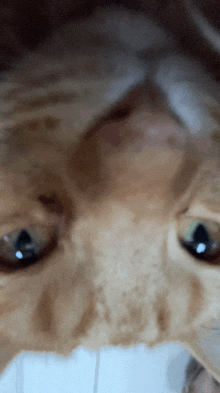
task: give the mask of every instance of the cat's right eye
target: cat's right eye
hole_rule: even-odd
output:
[[[178,227],[178,233],[179,241],[182,247],[186,249],[192,256],[201,261],[215,264],[220,263],[220,225],[214,221],[203,219],[198,219],[187,217],[180,221]]]
[[[57,244],[57,228],[52,227],[48,227],[41,225],[37,225],[26,228],[20,229],[3,236],[0,240],[0,271],[12,271],[28,267],[29,266],[48,256],[55,248]]]

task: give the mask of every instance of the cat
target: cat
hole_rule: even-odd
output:
[[[99,7],[87,18],[65,24],[49,34],[34,50],[29,51],[9,68],[2,68],[0,112],[1,136],[0,158],[1,162],[0,183],[1,194],[0,259],[0,321],[1,371],[19,351],[51,351],[68,356],[78,345],[95,349],[109,345],[130,346],[143,343],[151,347],[163,342],[176,341],[183,343],[220,382],[219,371],[202,352],[198,334],[204,328],[209,332],[212,321],[220,318],[219,262],[220,246],[219,185],[219,134],[220,126],[219,85],[203,68],[198,61],[187,57],[179,49],[172,35],[141,12],[113,6]]]

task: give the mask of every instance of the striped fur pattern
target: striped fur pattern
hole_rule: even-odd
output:
[[[220,223],[219,184],[219,85],[204,69],[199,62],[184,55],[171,35],[141,12],[122,8],[106,7],[100,8],[86,18],[65,24],[49,34],[34,50],[26,49],[26,55],[1,74],[0,129],[0,194],[0,241],[7,241],[8,235],[29,228],[40,228],[40,239],[49,237],[55,226],[56,230],[41,259],[25,268],[17,263],[2,263],[0,277],[0,318],[1,368],[20,350],[34,350],[53,351],[66,355],[80,345],[96,349],[108,345],[133,345],[141,343],[153,346],[165,341],[179,341],[187,345],[201,360],[201,355],[195,343],[198,331],[220,317],[219,264],[200,263],[181,247],[178,232],[181,221],[186,217]],[[219,378],[218,370],[214,375]]]

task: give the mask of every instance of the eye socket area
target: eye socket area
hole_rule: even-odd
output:
[[[220,264],[220,225],[216,222],[210,220],[198,218],[185,217],[185,218],[180,220],[178,224],[178,236],[179,242],[184,249],[195,258],[203,262],[211,264]]]
[[[23,228],[12,232],[0,238],[0,271],[7,272],[11,272],[17,270],[26,268],[38,262],[47,257],[54,251],[57,246],[58,240],[58,228],[53,226],[50,227],[41,225],[34,225],[27,228]]]

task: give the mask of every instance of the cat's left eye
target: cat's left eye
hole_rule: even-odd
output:
[[[192,219],[187,217],[179,222],[178,231],[179,240],[181,245],[193,256],[197,259],[205,262],[220,263],[220,225],[214,221],[202,219]]]
[[[0,270],[11,271],[27,267],[38,261],[51,253],[55,248],[57,244],[57,228],[39,225],[37,226],[32,226],[15,231],[3,236],[0,240]]]

